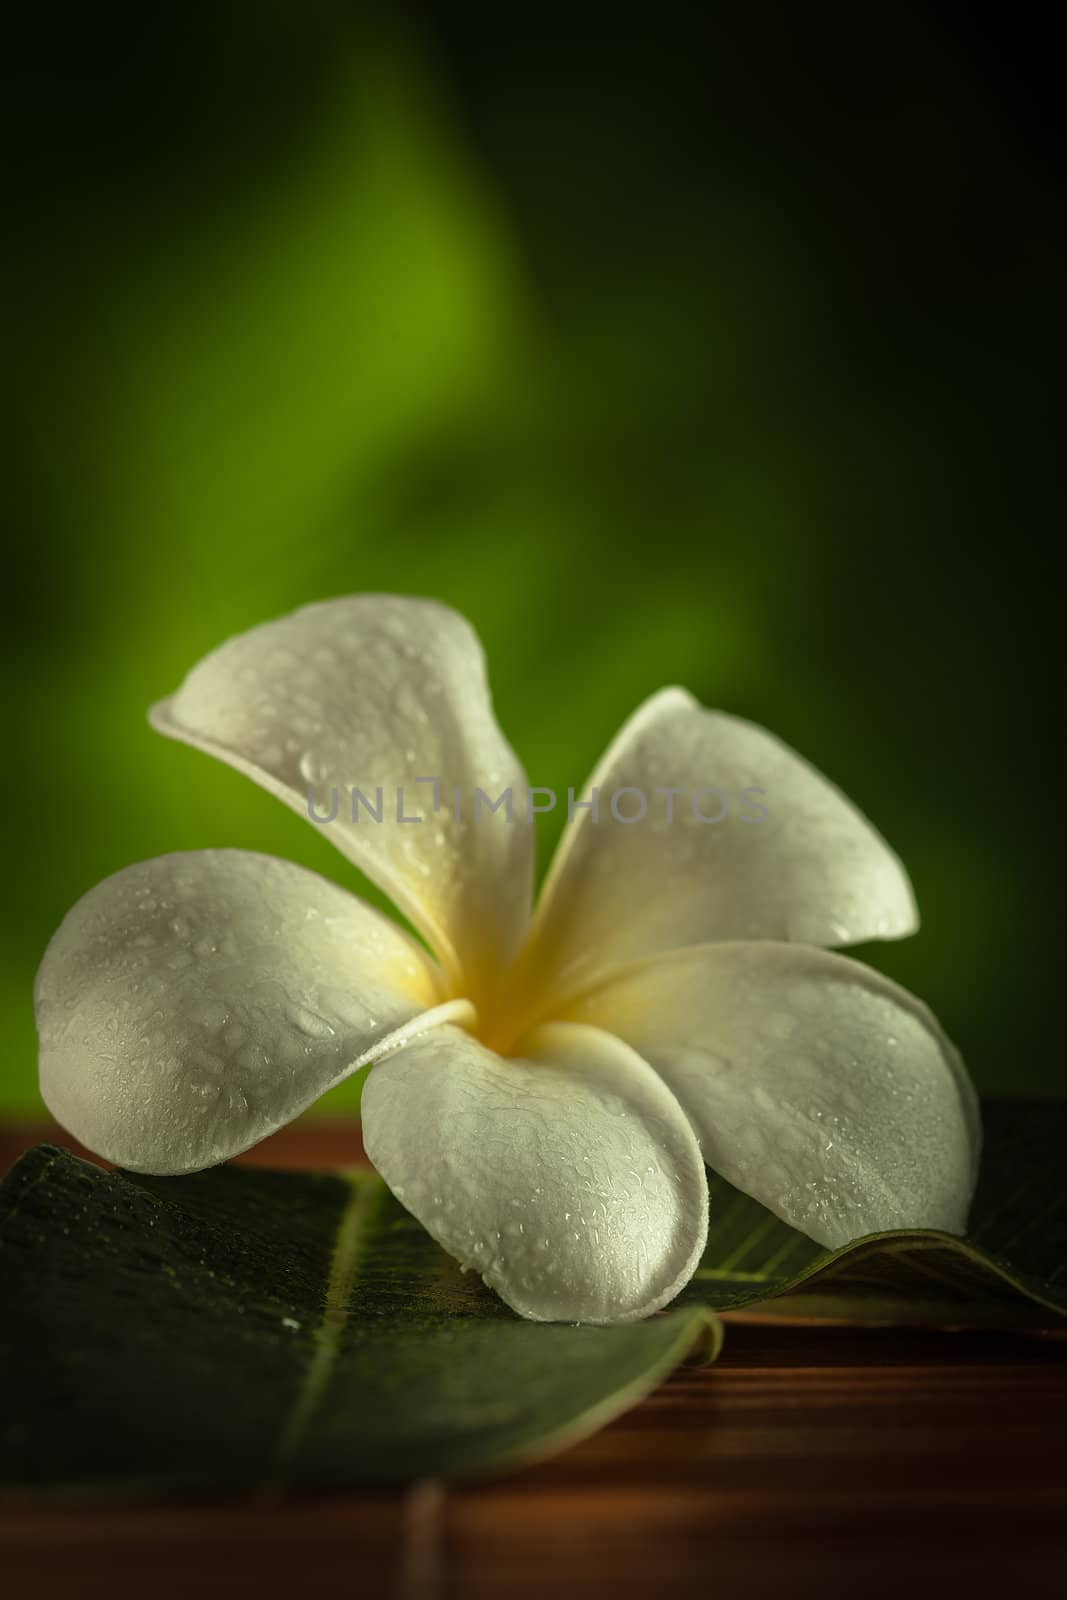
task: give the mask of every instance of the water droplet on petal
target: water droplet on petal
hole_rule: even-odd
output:
[[[315,1012],[304,1006],[295,1006],[289,1009],[289,1019],[297,1029],[307,1037],[315,1039],[327,1039],[335,1036],[335,1029],[327,1020]]]

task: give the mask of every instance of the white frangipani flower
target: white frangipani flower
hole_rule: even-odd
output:
[[[387,1183],[437,1240],[530,1319],[620,1322],[647,1316],[673,1299],[697,1267],[709,1227],[705,1161],[786,1221],[831,1247],[876,1230],[920,1226],[963,1231],[981,1137],[975,1097],[959,1057],[926,1008],[889,980],[822,947],[909,934],[918,924],[906,873],[877,833],[834,787],[770,734],[671,688],[651,697],[621,730],[586,789],[763,789],[769,814],[760,827],[702,825],[681,805],[670,823],[621,824],[580,810],[566,832],[532,920],[533,827],[523,807],[456,822],[450,796],[527,790],[524,772],[493,719],[481,648],[466,621],[436,602],[365,595],[314,605],[230,640],[202,661],[150,718],[158,730],[223,758],[306,816],[310,783],[318,796],[391,784],[428,799],[428,777],[441,780],[441,810],[418,825],[339,812],[325,832],[401,909],[434,954],[344,889],[290,863],[229,848],[176,854],[130,866],[94,888],[68,914],[46,952],[36,984],[42,1094],[58,1120],[94,1152],[133,1170],[177,1175],[222,1162],[272,1133],[369,1060],[376,1063],[362,1095],[365,1149]]]

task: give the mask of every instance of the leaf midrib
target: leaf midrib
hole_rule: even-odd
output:
[[[274,1458],[275,1468],[282,1468],[297,1451],[324,1396],[333,1373],[348,1317],[352,1290],[358,1274],[362,1252],[376,1203],[381,1197],[381,1186],[370,1173],[348,1170],[336,1174],[351,1190],[339,1218],[330,1264],[321,1318],[312,1337],[312,1353],[302,1380],[280,1431]]]

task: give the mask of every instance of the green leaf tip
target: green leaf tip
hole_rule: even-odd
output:
[[[699,1268],[677,1303],[706,1304],[719,1311],[753,1311],[780,1318],[813,1317],[897,1325],[1037,1329],[1057,1326],[1067,1313],[1067,1215],[1064,1153],[1067,1148],[1067,1103],[989,1099],[983,1106],[985,1145],[980,1179],[965,1239],[934,1231],[901,1231],[869,1236],[831,1252],[794,1230],[715,1174],[709,1174],[711,1205],[710,1238]]]

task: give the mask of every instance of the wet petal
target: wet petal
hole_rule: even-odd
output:
[[[707,1224],[707,1183],[697,1142],[675,1099],[648,1066],[624,1044],[591,1028],[556,1024],[540,1029],[527,1041],[522,1058],[501,1058],[455,1027],[436,1029],[373,1068],[363,1094],[364,1143],[368,1154],[398,1198],[448,1251],[479,1272],[514,1310],[534,1320],[622,1322],[645,1316],[667,1303],[689,1279],[701,1255]]]
[[[38,974],[36,992],[42,1096],[58,1121],[91,1150],[127,1168],[163,1174],[193,1171],[222,1161],[276,1131],[349,1073],[382,1039],[435,1004],[439,988],[429,962],[401,930],[338,886],[287,862],[234,849],[169,855],[133,865],[97,885],[74,906],[51,941]]]
[[[833,785],[769,732],[733,716],[703,709],[682,689],[666,689],[643,705],[619,733],[584,790],[599,789],[599,821],[583,810],[569,825],[546,882],[536,922],[537,965],[573,977],[643,955],[718,939],[776,939],[831,946],[904,936],[918,927],[913,897],[903,866],[871,825]],[[627,787],[644,796],[648,809],[644,820],[619,823],[609,810],[612,794]],[[641,801],[632,795],[619,798],[618,809],[625,816],[637,816]],[[668,787],[682,791],[668,801]]]
[[[255,779],[301,814],[322,817],[323,832],[405,912],[457,978],[461,967],[475,990],[511,957],[524,934],[530,902],[533,849],[522,768],[494,721],[480,644],[464,618],[434,602],[384,595],[363,595],[311,605],[227,641],[193,668],[175,694],[152,709],[151,720],[159,731],[215,755]],[[495,802],[507,788],[514,792],[510,822],[505,808],[473,815],[475,787]],[[353,789],[361,791],[371,808],[356,800],[357,821],[352,821]],[[454,792],[461,796],[457,821]]]
[[[980,1132],[976,1097],[960,1058],[926,1007],[900,987],[853,960],[827,952],[785,944],[755,942],[704,946],[635,964],[570,1005],[569,1017],[617,1032],[660,1072],[694,1122],[708,1164],[793,1226],[835,1248],[866,1233],[904,1227],[964,1231],[977,1168]]]

